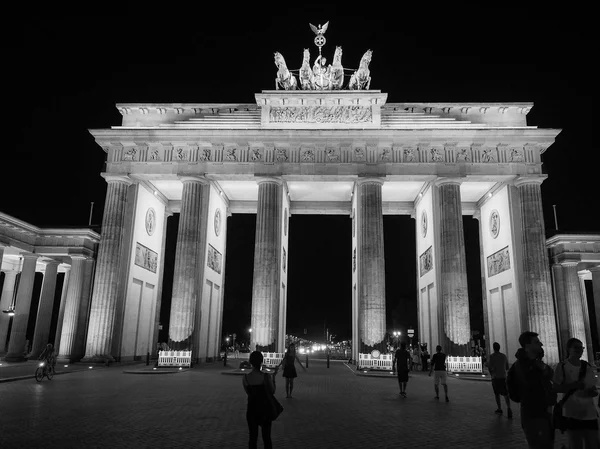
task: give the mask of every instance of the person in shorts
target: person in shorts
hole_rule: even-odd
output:
[[[500,344],[494,341],[493,346],[494,351],[490,357],[488,366],[492,380],[492,385],[497,407],[495,413],[499,415],[503,415],[500,396],[503,396],[505,400],[507,409],[507,416],[510,420],[513,415],[512,411],[506,383],[506,374],[510,367],[506,355],[500,352]]]
[[[438,400],[439,398],[439,386],[440,382],[443,385],[445,394],[445,401],[449,402],[448,392],[448,388],[446,380],[446,367],[445,362],[446,358],[446,354],[442,353],[442,348],[439,344],[436,347],[436,352],[431,359],[431,367],[429,373],[430,377],[433,371],[434,375],[434,386],[436,394],[435,399]]]
[[[407,351],[405,342],[402,342],[400,348],[396,351],[394,356],[393,365],[397,370],[398,381],[400,390],[400,396],[406,398],[406,388],[409,377],[409,369],[411,362],[411,357],[409,352]]]

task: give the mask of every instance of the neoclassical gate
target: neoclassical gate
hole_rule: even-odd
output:
[[[258,93],[254,104],[117,104],[123,117],[122,126],[90,131],[107,154],[106,178],[108,189],[86,350],[86,360],[133,357],[141,349],[133,341],[145,341],[156,347],[167,215],[180,212],[169,334],[174,349],[192,349],[197,360],[218,356],[222,320],[227,216],[238,213],[257,213],[251,326],[253,348],[280,352],[284,350],[289,219],[292,214],[344,214],[352,217],[352,299],[353,358],[382,344],[385,333],[385,288],[382,215],[405,214],[415,218],[417,239],[419,340],[431,347],[441,343],[447,353],[465,356],[470,336],[468,297],[462,215],[472,215],[479,219],[486,333],[491,341],[502,341],[507,353],[514,353],[516,341],[511,337],[528,328],[541,334],[549,362],[558,361],[556,323],[545,243],[540,191],[543,179],[540,155],[554,140],[559,131],[527,126],[526,119],[531,103],[387,103],[387,95],[377,90],[277,90]]]

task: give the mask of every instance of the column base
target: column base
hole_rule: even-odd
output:
[[[99,364],[107,364],[113,362],[115,362],[115,359],[110,355],[99,355],[97,354],[93,356],[86,356],[81,359],[80,362],[86,363]]]
[[[20,355],[7,353],[4,357],[4,361],[9,362],[24,362],[28,360],[28,359],[25,355],[21,354]]]

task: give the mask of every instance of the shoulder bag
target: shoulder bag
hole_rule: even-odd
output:
[[[268,402],[267,416],[270,421],[275,421],[282,412],[283,411],[283,407],[276,398],[270,391],[268,385],[267,378],[268,374],[264,374],[264,387]]]
[[[553,425],[556,430],[560,430],[561,433],[563,433],[567,430],[567,426],[568,418],[563,416],[563,407],[568,398],[577,390],[573,389],[566,393],[560,401],[554,406],[553,411]],[[578,381],[581,382],[585,377],[586,372],[587,364],[588,363],[581,359],[581,365],[579,373]],[[562,361],[561,366],[563,373],[563,383],[566,379],[564,368],[564,362]]]

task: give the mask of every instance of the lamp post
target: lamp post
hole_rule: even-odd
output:
[[[400,335],[401,337],[401,332],[399,331],[393,331],[393,334],[396,340],[396,347],[398,347],[399,343]]]
[[[252,328],[249,328],[248,332],[249,334],[248,348],[252,353],[252,350],[250,346],[251,346],[251,342]]]
[[[412,348],[412,339],[414,335],[414,330],[415,329],[409,328],[407,332],[410,340],[410,345]]]

